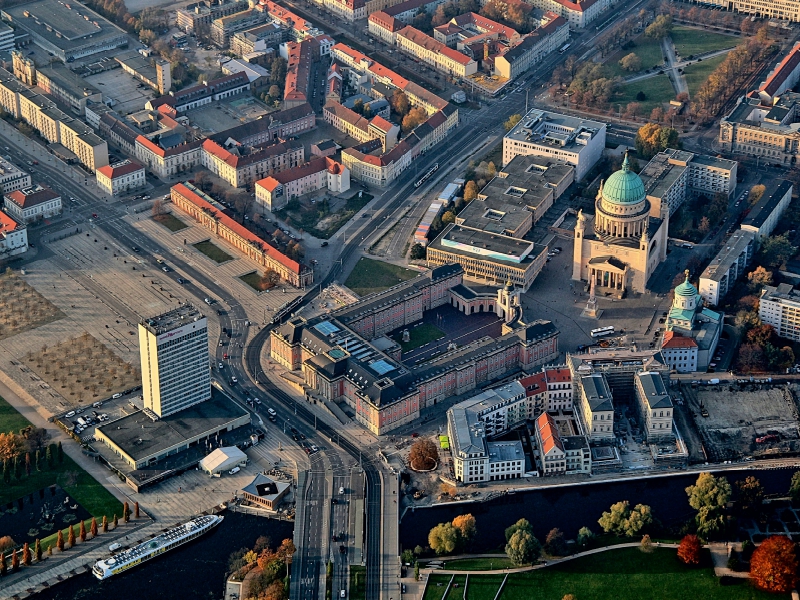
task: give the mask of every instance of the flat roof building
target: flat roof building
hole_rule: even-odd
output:
[[[605,147],[606,135],[606,125],[603,123],[533,108],[503,137],[503,166],[507,165],[517,155],[529,155],[540,156],[567,163],[575,166],[575,179],[580,182],[600,158]]]
[[[793,185],[790,181],[780,179],[771,181],[767,184],[764,193],[757,203],[752,207],[748,215],[741,223],[741,229],[745,231],[751,231],[755,233],[758,242],[771,235],[781,216],[791,201]]]
[[[246,500],[258,506],[271,511],[275,510],[289,491],[291,487],[291,483],[275,481],[265,475],[258,473],[255,477],[248,485],[242,488],[242,494]]]
[[[666,388],[660,374],[651,372],[637,372],[634,377],[634,381],[643,432],[648,442],[655,443],[672,440],[674,436],[673,431],[673,421],[672,417],[673,407],[671,397]]]
[[[3,19],[29,34],[34,43],[64,62],[72,62],[77,59],[128,45],[129,39],[125,32],[88,7],[75,0],[67,2],[56,0],[37,0],[3,9],[0,15]]]
[[[207,318],[189,303],[152,318],[142,320],[139,324],[139,339],[144,407],[160,417],[166,417],[207,400],[211,397]]]
[[[763,324],[771,325],[775,330],[778,336],[794,341],[800,341],[800,292],[796,291],[790,284],[783,283],[776,286],[765,286],[762,291],[759,306],[759,317]]]
[[[724,246],[704,270],[699,279],[699,293],[710,307],[718,305],[752,261],[757,245],[755,231],[740,229],[724,242]]]
[[[7,194],[13,191],[25,188],[30,187],[32,183],[30,174],[24,171],[4,158],[0,158],[0,190],[3,194]]]

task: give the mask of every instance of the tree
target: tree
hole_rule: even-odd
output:
[[[8,460],[3,460],[3,466],[2,479],[5,484],[9,484],[11,479],[11,471]]]
[[[517,529],[511,536],[506,545],[505,550],[506,554],[513,564],[519,566],[532,564],[539,556],[541,549],[541,545],[531,532],[524,529]]]
[[[699,539],[696,535],[691,534],[684,536],[679,545],[677,553],[679,559],[687,565],[698,565],[700,562],[701,543]]]
[[[15,572],[19,570],[19,558],[18,553],[16,548],[12,552],[12,557],[11,568],[12,572]]]
[[[631,510],[628,501],[622,501],[612,505],[609,512],[604,512],[598,522],[606,533],[613,533],[619,536],[624,535],[630,537],[638,533],[646,526],[652,522],[652,516],[650,507],[646,505],[638,504]]]
[[[792,499],[793,503],[797,503],[800,499],[800,471],[796,471],[793,475],[791,479],[789,491],[789,495]]]
[[[702,233],[707,233],[710,229],[710,222],[707,216],[703,216],[698,226],[698,230]]]
[[[645,34],[648,38],[659,40],[665,38],[670,34],[672,27],[672,16],[667,14],[668,15],[659,15],[645,30]]]
[[[107,533],[108,531],[108,520],[106,516],[104,514],[102,521],[102,529],[103,533]]]
[[[166,214],[167,212],[162,199],[156,199],[153,203],[151,211],[154,218],[157,218]]]
[[[260,280],[258,285],[259,289],[264,290],[271,289],[275,287],[280,281],[280,274],[268,267],[264,272]]]
[[[428,538],[429,546],[439,555],[452,553],[458,545],[460,541],[460,531],[451,523],[441,523],[430,530]]]
[[[594,538],[594,534],[589,528],[584,526],[578,531],[577,538],[577,543],[580,547],[585,548],[589,546]]]
[[[285,58],[277,57],[271,62],[270,71],[270,83],[277,86],[282,90],[284,87],[288,64]]]
[[[23,475],[23,465],[19,455],[18,455],[13,458],[14,474],[14,478],[18,481],[22,479]]]
[[[281,581],[277,580],[269,584],[269,586],[257,596],[259,600],[284,600],[286,596],[284,585]]]
[[[7,573],[7,566],[6,557],[4,551],[0,551],[0,576],[5,576]]]
[[[532,534],[533,532],[531,524],[525,519],[521,517],[517,522],[505,529],[505,536],[507,543],[515,533],[520,530],[525,531]]]
[[[797,582],[797,575],[798,563],[794,543],[784,536],[770,536],[754,552],[750,561],[750,576],[756,586],[767,591],[777,593],[786,593],[792,590]]]
[[[450,224],[455,222],[456,218],[456,214],[451,210],[452,211],[447,211],[442,215],[441,219],[443,224]]]
[[[394,93],[389,100],[390,102],[391,110],[398,114],[401,118],[406,116],[411,108],[410,102],[406,94],[401,89],[396,89]]]
[[[13,459],[23,450],[24,443],[22,438],[16,434],[12,433],[0,433],[0,458],[7,460]]]
[[[41,562],[42,558],[42,550],[40,540],[37,538],[35,541],[34,553],[37,562]]]
[[[626,105],[625,116],[631,118],[636,118],[641,111],[641,104],[637,102],[631,102]]]
[[[699,475],[696,484],[686,488],[690,506],[697,511],[696,520],[698,535],[705,536],[715,533],[723,528],[725,519],[724,512],[725,507],[731,496],[731,487],[725,476],[715,477],[710,473],[704,472]]]
[[[274,84],[270,86],[268,93],[269,97],[275,100],[281,99],[282,95],[281,88],[277,85]]]
[[[646,94],[642,91],[638,91],[635,97],[635,98],[638,102],[642,102],[647,100],[647,98]]]
[[[655,123],[659,123],[663,121],[665,114],[663,108],[659,107],[656,107],[652,109],[650,116],[650,121]]]
[[[749,284],[752,291],[757,291],[762,288],[760,287],[772,285],[773,281],[773,273],[762,266],[758,266],[755,270],[747,274]]]
[[[28,542],[25,542],[23,546],[22,559],[22,563],[26,566],[30,566],[32,561],[32,557],[30,548]]]
[[[515,113],[510,116],[503,124],[505,131],[509,131],[515,127],[522,119],[522,114]]]
[[[140,516],[140,509],[138,501],[136,501],[134,505],[134,518],[139,520]]]
[[[419,438],[412,446],[409,453],[409,461],[412,468],[420,470],[426,470],[433,469],[439,461],[438,451],[434,442],[426,438]]]
[[[631,72],[637,72],[641,70],[642,66],[642,62],[639,56],[634,53],[630,53],[621,59],[620,58],[619,63],[620,67],[625,70]]]
[[[401,128],[406,133],[411,131],[427,120],[427,115],[423,109],[416,107],[410,110],[403,118]]]
[[[764,495],[764,490],[759,480],[753,476],[748,476],[745,480],[736,482],[738,494],[738,502],[740,511],[744,514],[753,516],[759,513],[762,506]]]
[[[471,514],[467,514],[463,515],[459,515],[453,519],[452,523],[455,528],[459,530],[462,542],[466,544],[474,538],[477,532],[476,527],[476,522],[474,516]]]
[[[125,523],[129,522],[130,518],[130,510],[128,502],[126,500],[123,505],[123,519]]]
[[[79,536],[81,540],[81,542],[85,542],[87,537],[87,533],[86,529],[85,522],[84,520],[81,520],[79,530]]]
[[[51,444],[47,447],[45,455],[46,463],[48,468],[53,468],[54,464],[53,448],[54,444]]]
[[[64,541],[63,535],[63,531],[59,529],[57,536],[56,547],[61,551],[63,551],[65,546]]]
[[[35,468],[37,472],[42,470],[41,454],[41,450],[37,449],[35,453]]]
[[[57,445],[57,454],[58,462],[59,464],[63,464],[64,457],[63,446],[62,448],[62,443],[59,441]]]
[[[463,198],[465,202],[469,202],[476,198],[478,194],[478,190],[477,185],[472,179],[466,183],[464,190]]]
[[[415,581],[419,581],[420,572],[419,561],[415,561],[414,568],[414,577]]]
[[[355,112],[360,115],[363,115],[364,111],[364,103],[362,99],[358,98],[356,100],[352,109]]]
[[[112,520],[115,530],[118,526],[118,518],[116,512],[113,516],[113,522]]]
[[[786,234],[767,237],[762,243],[760,253],[762,257],[761,263],[774,268],[783,267],[788,260],[797,253],[797,247],[792,246]]]
[[[410,258],[413,260],[420,260],[426,258],[426,251],[424,246],[419,243],[415,243],[410,250]]]
[[[76,541],[76,537],[74,528],[71,524],[68,528],[68,537],[67,542],[70,548],[74,548]]]
[[[750,206],[754,206],[760,201],[764,194],[766,189],[765,185],[757,184],[752,187],[748,199]]]
[[[96,517],[92,517],[90,528],[90,532],[93,538],[97,536],[98,534],[98,526],[97,522]]]
[[[567,547],[563,532],[557,528],[551,529],[546,538],[544,548],[547,553],[552,556],[563,556],[567,554]]]
[[[664,127],[655,123],[645,123],[637,132],[635,143],[638,154],[643,158],[650,159],[658,153],[668,148],[680,148],[677,130],[670,127]]]

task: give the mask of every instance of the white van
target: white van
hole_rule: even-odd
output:
[[[229,472],[230,475],[233,475],[239,472],[240,471],[240,467],[236,466],[238,467],[235,467],[231,470]]]
[[[269,415],[274,417],[277,414],[275,410],[271,408],[268,408],[267,411]]]
[[[77,421],[80,426],[85,427],[87,424],[86,420],[82,417],[78,417]]]
[[[108,548],[110,552],[114,552],[122,547],[120,543],[112,543]]]

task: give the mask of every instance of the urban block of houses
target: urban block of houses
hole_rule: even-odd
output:
[[[286,40],[286,30],[275,23],[267,23],[234,34],[230,41],[230,51],[239,56],[243,56],[255,52],[263,52],[268,48],[275,47]]]
[[[225,214],[222,206],[190,183],[179,183],[171,188],[171,200],[174,205],[207,229],[265,268],[272,269],[280,275],[281,279],[298,288],[310,286],[313,282],[313,270],[287,256]]]
[[[308,103],[266,115],[256,120],[209,136],[209,138],[222,146],[238,145],[243,146],[258,146],[276,143],[312,130],[316,125],[314,111]]]
[[[4,211],[0,211],[0,257],[5,258],[18,255],[26,252],[29,247],[27,236],[27,228],[22,224],[17,221]]]
[[[545,11],[552,12],[562,17],[568,22],[571,29],[584,29],[595,21],[615,4],[615,0],[533,0],[531,3],[533,7]]]
[[[207,139],[202,142],[200,159],[202,165],[233,187],[245,187],[269,175],[296,167],[304,162],[304,147],[302,142],[296,140],[256,147],[244,146],[233,144],[224,147],[212,139]]]
[[[60,214],[62,209],[62,203],[60,195],[45,185],[40,184],[33,187],[15,190],[3,196],[4,200],[4,210],[16,221],[25,225]]]
[[[116,55],[114,58],[120,65],[124,71],[128,73],[160,94],[167,94],[172,88],[171,72],[171,62],[148,53],[144,55],[140,52],[132,50]]]
[[[15,50],[11,52],[13,74],[26,85],[39,88],[40,90],[67,105],[76,115],[84,115],[87,102],[102,102],[102,93],[88,82],[70,70],[67,66],[60,62],[54,62],[48,66],[37,67],[33,60],[25,56],[22,52]]]
[[[20,189],[30,187],[32,183],[30,174],[24,171],[4,158],[0,157],[0,190],[4,194]]]
[[[350,175],[349,170],[341,164],[328,157],[314,156],[306,163],[270,176],[260,180],[255,183],[256,202],[271,212],[283,208],[292,199],[314,191],[325,189],[334,194],[345,192],[350,189]]]
[[[197,27],[203,25],[210,26],[213,21],[219,18],[243,11],[249,6],[247,2],[238,0],[232,1],[201,0],[188,4],[185,8],[176,10],[176,26],[180,29],[189,34],[194,33]]]
[[[309,102],[311,89],[311,76],[312,64],[318,61],[320,57],[320,46],[315,38],[307,38],[299,42],[291,41],[281,45],[281,53],[287,60],[287,70],[283,95],[284,108],[291,108]]]
[[[361,143],[376,139],[380,141],[383,152],[388,151],[396,145],[401,130],[397,125],[387,121],[384,117],[377,115],[369,119],[335,101],[328,101],[323,108],[323,117],[326,122]]]
[[[170,91],[169,95],[164,95],[149,101],[144,105],[148,110],[155,110],[165,104],[171,107],[179,114],[195,108],[245,92],[250,89],[250,83],[247,74],[240,72],[208,81],[176,91]]]
[[[521,369],[528,369],[553,360],[558,354],[558,330],[549,321],[522,322],[517,294],[508,288],[499,289],[496,293],[472,290],[463,284],[463,271],[459,265],[446,265],[326,315],[307,319],[298,316],[272,331],[270,356],[286,368],[301,374],[310,395],[322,401],[343,400],[354,410],[356,421],[377,435],[387,433],[420,417],[420,410],[450,396],[463,394]],[[413,367],[402,364],[400,346],[384,335],[421,320],[423,312],[447,303],[468,314],[485,309],[505,319],[500,338],[486,336]]]
[[[99,168],[96,172],[97,185],[105,192],[111,195],[115,196],[123,194],[146,185],[145,169],[142,165],[132,160],[127,159],[116,163]]]
[[[209,33],[210,38],[219,48],[227,48],[231,37],[237,32],[250,29],[266,21],[268,15],[260,6],[256,6],[236,13],[220,17],[212,21]]]
[[[591,474],[592,466],[592,458],[589,444],[585,435],[562,435],[555,418],[550,414],[546,412],[541,414],[535,421],[534,428],[538,454],[538,464],[544,476],[567,474]]]
[[[278,23],[289,31],[289,37],[297,41],[303,40],[308,37],[317,37],[325,34],[303,18],[284,7],[279,5],[271,0],[259,0],[259,5],[266,13],[272,21]]]
[[[732,234],[725,242],[724,246],[702,273],[699,280],[699,292],[708,306],[716,306],[733,287],[738,278],[742,276],[751,262],[757,247],[757,242],[754,232],[740,229]]]

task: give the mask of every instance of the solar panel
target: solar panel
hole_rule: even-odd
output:
[[[370,367],[381,376],[395,369],[396,367],[387,361],[382,359],[371,364]]]
[[[314,326],[315,329],[324,335],[330,335],[339,331],[339,328],[334,325],[328,321],[323,321]]]

